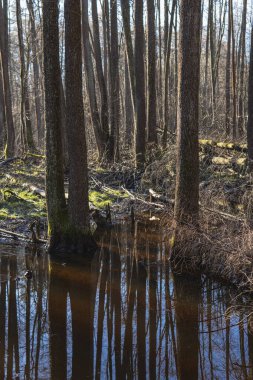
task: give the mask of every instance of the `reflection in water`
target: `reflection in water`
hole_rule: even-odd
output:
[[[231,305],[233,290],[219,284],[204,277],[194,277],[172,273],[169,268],[162,236],[160,238],[136,224],[133,232],[125,225],[116,227],[111,231],[99,236],[101,248],[91,263],[78,259],[66,263],[50,260],[44,253],[27,253],[24,248],[2,246],[0,256],[0,379],[71,380],[92,379],[172,379],[188,380],[207,379],[253,379],[253,336],[249,330],[252,324],[244,314],[230,314],[225,318],[225,312]],[[32,279],[26,279],[24,273],[28,270],[33,273]]]

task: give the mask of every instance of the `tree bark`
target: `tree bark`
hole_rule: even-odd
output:
[[[67,212],[64,188],[63,163],[62,150],[61,121],[61,96],[60,83],[61,79],[59,57],[59,32],[58,19],[59,15],[58,0],[43,0],[43,31],[44,53],[44,77],[45,99],[46,129],[46,193],[48,220],[48,230],[50,241],[50,247],[49,251],[53,252],[58,250],[61,244],[67,223]]]
[[[33,68],[34,82],[34,93],[35,101],[36,123],[36,128],[38,136],[38,146],[41,147],[44,139],[44,132],[42,123],[41,112],[40,89],[40,74],[38,58],[37,45],[37,34],[36,30],[35,21],[34,4],[33,0],[27,0],[27,7],[29,12],[29,16],[31,36],[32,59]]]
[[[109,157],[111,161],[119,161],[119,114],[120,110],[119,87],[119,63],[118,40],[118,32],[117,9],[117,0],[111,0],[110,4],[111,12],[111,27],[110,29],[111,33],[110,56],[110,88],[111,122],[110,142],[109,149]]]
[[[177,149],[177,164],[176,187],[175,212],[175,218],[177,223],[197,223],[199,210],[199,163],[198,140],[199,110],[199,93],[200,71],[200,36],[201,14],[201,0],[181,0],[180,5],[180,30],[179,53],[179,80],[178,109]]]
[[[26,68],[24,45],[23,33],[22,18],[21,11],[20,0],[16,0],[16,12],[18,35],[19,48],[20,64],[21,91],[21,123],[24,139],[24,149],[28,148],[30,150],[34,150],[34,145],[32,129],[31,120],[31,116],[29,100],[28,83],[28,74]]]
[[[252,173],[253,169],[253,27],[252,25],[251,34],[251,41],[250,62],[249,71],[248,92],[248,116],[247,133],[248,155],[249,164],[249,168]]]
[[[93,31],[93,35],[94,53],[96,65],[97,76],[99,87],[101,102],[101,125],[103,129],[103,135],[107,136],[106,143],[107,145],[105,153],[107,159],[109,136],[109,116],[108,103],[107,90],[103,70],[102,61],[102,57],[100,41],[100,36],[98,16],[97,5],[97,0],[92,0],[92,9]]]
[[[6,12],[5,12],[7,4],[5,4],[5,8],[3,8],[1,0],[0,1],[0,43],[1,63],[3,75],[4,98],[5,104],[5,110],[7,129],[7,140],[5,148],[5,158],[9,158],[14,156],[15,152],[15,133],[13,120],[12,107],[12,99],[11,94],[9,74],[8,69],[9,65],[8,52],[9,51],[8,46],[8,32],[7,28],[8,24],[8,20],[6,18]]]
[[[135,145],[136,153],[136,166],[142,166],[145,161],[145,148],[146,114],[145,84],[144,54],[144,38],[143,15],[143,0],[135,0],[135,77],[136,99],[136,141]]]
[[[66,125],[68,142],[69,162],[69,188],[68,209],[70,226],[68,231],[71,236],[71,243],[75,244],[77,252],[84,253],[85,248],[88,248],[90,235],[89,220],[88,178],[87,151],[86,142],[84,112],[82,89],[82,61],[81,38],[81,9],[80,2],[75,0],[65,0],[65,6],[64,10],[65,20],[65,75],[66,97]]]
[[[156,42],[155,19],[155,7],[154,0],[147,0],[147,12],[148,34],[148,95],[147,125],[148,133],[148,142],[153,143],[157,143],[156,118]]]

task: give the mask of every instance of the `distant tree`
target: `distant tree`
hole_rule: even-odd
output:
[[[198,219],[199,205],[199,162],[198,139],[199,111],[199,94],[200,72],[200,41],[201,19],[201,0],[181,0],[180,5],[180,29],[179,52],[179,70],[178,119],[177,142],[177,167],[176,184],[175,217],[177,223],[197,223]]]
[[[145,161],[146,141],[146,108],[145,85],[145,80],[144,57],[144,37],[143,14],[143,0],[135,0],[135,78],[136,100],[136,111],[135,109],[136,117],[136,137],[135,148],[136,162],[137,166],[143,165]]]

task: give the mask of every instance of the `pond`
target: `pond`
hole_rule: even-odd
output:
[[[39,379],[44,380],[119,379],[181,379],[185,380],[206,379],[253,379],[253,336],[250,330],[249,312],[237,309],[236,305],[246,302],[234,289],[204,276],[195,276],[176,274],[171,271],[167,258],[168,253],[162,232],[136,224],[134,231],[125,223],[103,233],[98,233],[100,248],[91,262],[79,259],[59,261],[50,258],[43,252],[31,250],[19,245],[0,244],[0,379]]]

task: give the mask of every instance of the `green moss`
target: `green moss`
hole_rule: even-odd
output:
[[[100,208],[105,208],[108,204],[110,205],[119,200],[119,199],[128,198],[128,196],[124,191],[107,188],[107,189],[102,192],[94,191],[90,191],[89,194],[89,199],[90,201],[95,207]]]

